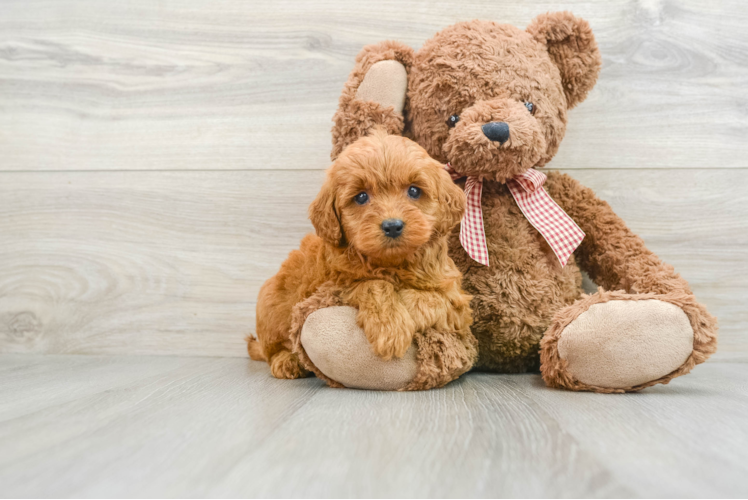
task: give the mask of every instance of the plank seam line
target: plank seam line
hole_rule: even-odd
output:
[[[0,170],[0,174],[31,173],[84,173],[88,172],[107,173],[140,172],[147,173],[183,172],[205,173],[210,172],[214,173],[221,172],[324,172],[327,167],[316,169],[307,168],[301,169],[289,169],[285,168],[273,169],[99,169],[77,170],[60,169],[58,170]],[[744,167],[633,167],[612,167],[596,168],[588,167],[578,168],[546,167],[545,171],[555,170],[568,171],[664,171],[691,170],[722,171],[736,171],[748,169],[748,166]]]

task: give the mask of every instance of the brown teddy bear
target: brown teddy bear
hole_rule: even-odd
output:
[[[472,361],[476,370],[511,373],[539,370],[548,386],[608,393],[634,391],[684,375],[716,350],[717,321],[696,301],[686,281],[648,249],[603,200],[564,173],[535,171],[550,162],[566,131],[567,111],[583,101],[596,82],[602,61],[589,24],[565,11],[537,16],[524,31],[510,25],[478,20],[455,24],[438,33],[417,51],[391,40],[363,48],[341,96],[333,130],[333,160],[347,146],[376,126],[413,139],[438,161],[446,163],[472,202],[461,225],[450,238],[450,254],[464,275],[464,289],[472,295],[473,333],[478,342],[478,357],[474,361],[462,346],[415,338],[412,354],[390,363],[375,359],[355,322],[355,309],[340,306],[333,290],[325,297],[314,297],[297,312],[296,349],[312,371],[345,386],[377,389],[428,388],[444,384],[462,372],[453,368]],[[602,288],[588,297],[582,293],[581,268]],[[544,227],[547,208],[551,222]]]

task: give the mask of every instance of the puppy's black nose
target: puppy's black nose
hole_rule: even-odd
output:
[[[382,222],[381,226],[386,236],[391,238],[395,238],[399,237],[402,233],[404,226],[404,222],[399,219],[387,219]]]
[[[485,136],[492,141],[496,141],[502,144],[508,140],[510,136],[509,127],[507,123],[503,122],[489,122],[482,126],[482,130]]]

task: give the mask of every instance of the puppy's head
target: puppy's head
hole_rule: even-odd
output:
[[[465,194],[453,182],[441,164],[430,157],[425,150],[409,139],[377,131],[360,139],[345,149],[329,169],[322,189],[308,211],[318,236],[338,247],[350,246],[363,255],[380,263],[395,264],[406,259],[431,240],[446,235],[460,220],[465,208]]]

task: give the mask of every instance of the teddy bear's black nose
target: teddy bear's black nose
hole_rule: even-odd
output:
[[[507,123],[503,122],[489,122],[482,126],[482,130],[485,136],[492,141],[496,141],[502,144],[508,140],[510,136],[509,127]]]
[[[399,219],[387,219],[382,222],[381,226],[386,236],[391,238],[395,238],[399,237],[402,233],[404,226],[404,222]]]

